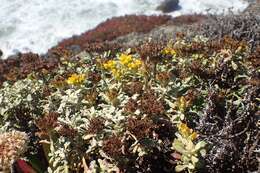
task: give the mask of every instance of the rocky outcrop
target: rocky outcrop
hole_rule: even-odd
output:
[[[162,11],[164,13],[169,13],[179,9],[180,8],[178,4],[179,4],[179,0],[166,0],[162,2],[157,8],[157,10]]]

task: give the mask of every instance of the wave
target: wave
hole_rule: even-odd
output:
[[[51,47],[55,45],[61,40],[81,33],[94,27],[109,18],[129,14],[144,14],[149,15],[153,14],[157,15],[162,14],[154,9],[164,0],[72,0],[18,0],[1,0],[0,15],[0,48],[4,53],[4,58],[12,54],[19,52],[31,52],[44,53]],[[239,0],[180,0],[180,10],[169,14],[175,16],[191,13],[204,13],[208,12],[215,13],[221,13],[225,12],[232,7],[235,12],[244,10],[248,4]]]

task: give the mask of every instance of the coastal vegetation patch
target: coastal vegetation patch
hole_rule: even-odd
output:
[[[0,88],[0,169],[4,171],[19,170],[35,172],[102,172],[107,173],[112,172],[236,172],[259,171],[259,162],[257,158],[259,154],[259,95],[259,66],[254,62],[258,60],[259,47],[252,51],[250,43],[227,36],[217,39],[211,39],[203,36],[187,37],[183,34],[179,34],[177,38],[164,44],[156,42],[148,42],[135,49],[120,50],[111,55],[109,51],[102,53],[91,53],[84,51],[76,55],[66,56],[60,56],[58,65],[54,68],[35,68],[28,60],[28,66],[34,69],[24,78],[5,81]],[[38,59],[38,55],[30,54],[29,58]]]

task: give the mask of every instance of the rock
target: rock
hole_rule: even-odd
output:
[[[78,45],[69,45],[71,46],[67,47],[68,50],[72,52],[74,53],[72,54],[79,54],[82,50],[80,46]]]
[[[1,49],[0,50],[0,59],[2,57],[3,53]]]
[[[173,11],[178,10],[179,6],[178,3],[179,5],[179,0],[166,0],[162,2],[157,8],[157,10],[162,11],[164,13],[168,13]]]

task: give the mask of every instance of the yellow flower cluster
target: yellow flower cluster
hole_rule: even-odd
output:
[[[128,68],[132,70],[136,70],[140,68],[142,65],[142,61],[140,60],[133,60],[129,65],[128,63]]]
[[[184,96],[182,96],[176,101],[177,107],[178,108],[180,112],[184,113],[186,109],[190,106],[190,102],[186,100]]]
[[[117,62],[114,60],[109,60],[109,61],[103,64],[104,69],[105,69],[111,72],[113,76],[117,79],[120,79],[122,75],[122,73],[121,69],[117,67]]]
[[[131,64],[132,59],[132,55],[122,54],[121,55],[119,58],[119,60],[121,64],[127,66],[130,62]]]
[[[121,54],[119,58],[119,60],[110,60],[103,64],[104,69],[105,69],[111,72],[113,76],[117,79],[120,79],[125,72],[129,70],[135,71],[139,69],[142,65],[142,61],[138,59],[134,59],[132,56],[132,55],[125,54]]]
[[[104,68],[107,70],[111,70],[116,68],[116,63],[117,65],[116,61],[112,60],[107,61],[109,62],[104,63]]]
[[[190,140],[195,140],[198,136],[198,134],[188,127],[187,124],[181,123],[178,125],[178,129],[181,135],[185,138],[192,139]]]
[[[174,48],[167,47],[162,50],[162,54],[167,55],[169,55],[176,56],[177,54],[176,50],[172,49]]]
[[[123,71],[119,69],[115,69],[111,70],[111,71],[113,75],[117,80],[121,79],[122,75],[123,75]]]
[[[126,67],[131,70],[136,70],[142,66],[142,61],[138,59],[134,59],[132,56],[132,55],[121,54],[121,56],[119,58],[120,63]]]
[[[86,76],[85,74],[73,74],[67,79],[67,83],[71,85],[78,85],[82,84],[85,80]]]

